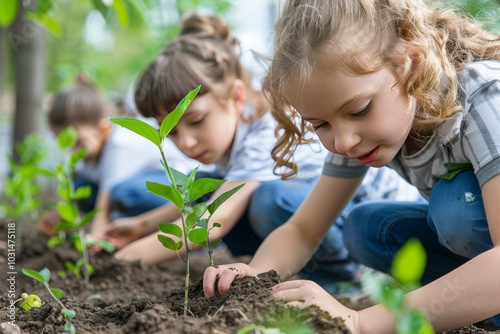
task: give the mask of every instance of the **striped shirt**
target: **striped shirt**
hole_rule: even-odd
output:
[[[445,163],[471,163],[481,187],[489,180],[500,173],[500,61],[482,61],[471,64],[460,74],[459,89],[459,94],[463,107],[463,112],[458,113],[438,126],[435,132],[422,149],[411,155],[407,153],[407,149],[405,145],[388,165],[394,169],[405,179],[410,183],[416,186],[424,197],[428,198],[433,187],[442,176],[448,172]],[[362,176],[369,167],[359,164],[356,160],[330,154],[323,170],[324,174],[342,177],[351,177]]]

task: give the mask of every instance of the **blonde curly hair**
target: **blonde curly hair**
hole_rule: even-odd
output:
[[[489,59],[500,59],[500,37],[483,29],[481,25],[453,10],[434,7],[421,0],[288,0],[276,25],[275,40],[275,52],[262,87],[271,105],[271,110],[279,125],[277,130],[278,140],[271,154],[276,163],[275,170],[284,166],[289,171],[281,174],[283,178],[292,177],[297,171],[297,165],[290,160],[297,146],[307,141],[304,136],[311,128],[303,122],[298,126],[291,120],[297,113],[285,97],[285,89],[289,80],[310,80],[314,70],[333,71],[342,67],[355,74],[369,74],[388,66],[397,77],[408,94],[414,97],[417,103],[417,109],[412,131],[419,136],[431,136],[437,124],[462,110],[458,94],[458,73],[472,62]]]

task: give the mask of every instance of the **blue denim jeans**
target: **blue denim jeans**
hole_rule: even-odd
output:
[[[480,188],[475,174],[471,171],[463,171],[450,180],[441,179],[434,187],[430,196],[429,203],[397,202],[369,202],[361,204],[353,209],[345,223],[344,230],[344,241],[351,257],[356,261],[383,272],[388,273],[395,254],[408,239],[415,237],[421,241],[427,253],[427,266],[421,283],[426,284],[446,274],[481,253],[493,247],[488,227]],[[494,322],[500,321],[500,317],[496,315]]]
[[[250,205],[250,224],[258,236],[263,239],[275,229],[285,223],[297,210],[312,189],[316,180],[300,180],[293,179],[289,180],[280,180],[263,183],[254,193]],[[350,259],[342,239],[342,231],[344,222],[353,204],[351,203],[332,226],[312,258],[300,272],[299,275],[304,278],[316,281],[319,285],[323,285],[339,281],[351,280],[359,269],[359,265]],[[311,224],[314,224],[315,217],[311,217]]]

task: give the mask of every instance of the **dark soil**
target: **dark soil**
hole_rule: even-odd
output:
[[[72,320],[78,334],[102,333],[111,334],[146,333],[190,333],[233,334],[252,324],[259,324],[266,328],[280,328],[282,333],[349,333],[340,318],[333,319],[326,313],[315,307],[304,309],[291,308],[272,298],[270,288],[281,280],[273,270],[256,278],[247,278],[235,281],[227,294],[207,300],[203,295],[201,276],[209,258],[201,252],[193,256],[191,267],[192,281],[189,292],[188,315],[183,316],[184,278],[184,263],[180,260],[147,269],[141,268],[139,264],[117,261],[104,252],[93,255],[91,261],[96,268],[88,285],[70,274],[63,278],[57,272],[65,270],[63,263],[68,259],[75,261],[79,255],[68,246],[62,245],[50,250],[45,245],[45,239],[37,237],[33,239],[25,239],[23,250],[17,250],[15,267],[16,291],[17,298],[24,292],[40,295],[43,305],[28,312],[20,308],[15,309],[15,326],[9,326],[9,316],[6,278],[1,280],[0,286],[3,292],[0,297],[0,334],[23,333],[44,334],[63,333],[64,322],[59,304],[54,301],[42,285],[21,273],[21,268],[40,270],[47,267],[52,273],[50,287],[62,289],[66,294],[62,301],[66,307],[76,311],[76,317]],[[248,262],[249,258],[233,258],[226,252],[219,252],[216,256],[216,263]],[[493,333],[471,326],[447,332],[447,334]],[[7,268],[6,250],[4,245],[0,249],[0,268]],[[266,333],[258,328],[244,333]],[[6,240],[4,232],[1,240]]]

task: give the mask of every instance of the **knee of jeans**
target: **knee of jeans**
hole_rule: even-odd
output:
[[[342,229],[343,242],[349,253],[351,257],[355,259],[357,255],[365,253],[364,246],[367,242],[364,242],[365,236],[365,230],[364,223],[366,220],[366,212],[362,203],[360,206],[354,207],[347,217],[344,221]]]
[[[275,229],[287,221],[289,217],[293,214],[287,206],[286,202],[286,195],[282,194],[282,191],[272,182],[267,183],[263,183],[260,187],[256,189],[252,196],[249,206],[249,223],[259,237],[264,238]]]

